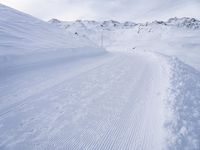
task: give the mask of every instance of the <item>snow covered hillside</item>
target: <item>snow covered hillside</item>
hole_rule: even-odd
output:
[[[91,150],[163,150],[199,150],[200,146],[200,31],[198,20],[189,18],[173,18],[166,22],[158,21],[142,24],[130,22],[121,23],[116,21],[107,21],[103,22],[89,21],[64,22],[54,19],[47,23],[23,13],[0,4],[0,150],[72,150],[80,150],[84,149]]]
[[[5,64],[10,65],[18,63],[20,64],[24,63],[22,61],[27,62],[32,62],[41,61],[62,57],[69,57],[81,55],[90,55],[100,53],[104,51],[91,42],[83,38],[75,36],[70,33],[64,32],[60,29],[56,28],[48,23],[42,21],[31,16],[10,8],[0,4],[0,67],[5,67]]]
[[[192,18],[188,18],[172,18],[167,21],[157,21],[144,23],[140,23],[128,22],[122,23],[115,21],[106,21],[102,22],[90,21],[83,21],[79,20],[74,22],[70,22],[60,21],[56,19],[49,20],[49,22],[66,30],[72,33],[72,34],[76,33],[80,36],[85,37],[100,45],[102,44],[102,37],[103,39],[103,45],[107,50],[114,51],[122,51],[139,50],[143,50],[154,51],[177,57],[183,61],[195,67],[196,69],[200,70],[200,61],[199,57],[200,53],[200,21],[196,19]]]

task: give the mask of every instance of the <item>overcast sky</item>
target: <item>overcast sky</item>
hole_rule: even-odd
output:
[[[96,20],[108,20],[110,19],[122,21],[126,21],[126,20],[138,22],[157,20],[166,20],[171,17],[181,17],[185,16],[190,17],[194,17],[200,20],[200,0],[0,0],[0,3],[4,4],[27,13],[44,20],[48,20],[52,18],[55,18],[63,20],[75,20],[79,19]]]

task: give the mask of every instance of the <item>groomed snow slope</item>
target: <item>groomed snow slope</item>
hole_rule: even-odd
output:
[[[109,54],[105,56],[98,57],[94,57],[89,60],[80,60],[77,62],[66,65],[66,61],[58,65],[46,67],[41,69],[38,68],[34,70],[11,76],[1,85],[0,133],[0,148],[4,150],[23,149],[93,149],[148,149],[161,150],[165,145],[164,114],[164,99],[166,98],[169,73],[167,62],[154,54],[148,53],[132,53],[123,54]]]
[[[0,5],[0,10],[2,17],[0,20],[0,48],[1,56],[0,79],[0,149],[4,150],[45,149],[52,150],[56,149],[60,150],[73,149],[131,149],[157,150],[166,149],[175,150],[180,149],[199,150],[200,144],[200,93],[200,73],[197,68],[199,64],[197,60],[194,66],[191,60],[192,56],[186,58],[190,61],[183,61],[190,63],[186,64],[179,60],[182,58],[179,51],[174,48],[172,52],[176,53],[177,58],[162,50],[174,47],[167,47],[169,39],[159,41],[161,34],[149,34],[145,31],[155,31],[156,29],[161,33],[157,25],[153,30],[146,27],[137,26],[137,28],[133,29],[134,24],[126,23],[133,27],[114,31],[110,26],[114,23],[106,22],[109,27],[104,33],[108,39],[106,47],[110,50],[119,50],[127,52],[117,52],[107,53],[102,49],[95,46],[91,41],[96,40],[98,34],[101,38],[101,34],[94,32],[92,40],[86,36],[91,34],[87,33],[84,38],[76,34],[63,33],[63,31],[54,26],[49,25],[30,16],[4,6]],[[198,32],[194,31],[191,37],[195,43],[195,48],[198,48]],[[180,36],[173,45],[177,45],[182,44],[182,33],[186,30],[179,30]],[[191,50],[193,55],[195,54],[194,46]],[[198,53],[196,53],[194,60],[198,57]],[[135,34],[131,33],[132,30],[137,32]],[[139,44],[132,49],[135,43]],[[23,42],[29,39],[31,42]],[[186,47],[184,52],[188,53]],[[143,32],[146,34],[137,34]],[[21,40],[15,40],[21,37]],[[139,36],[141,39],[137,40]]]

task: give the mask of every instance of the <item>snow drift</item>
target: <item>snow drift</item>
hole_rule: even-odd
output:
[[[84,38],[76,36],[55,27],[54,26],[40,20],[31,16],[18,11],[8,7],[0,4],[0,63],[0,67],[13,66],[13,65],[36,62],[40,61],[44,61],[61,57],[64,58],[68,58],[80,56],[85,56],[97,54],[105,52],[103,49],[101,49],[91,42]]]
[[[175,58],[171,57],[169,60],[171,67],[172,74],[171,79],[171,88],[169,89],[170,93],[168,100],[170,112],[172,113],[171,118],[170,120],[166,122],[166,126],[169,130],[170,131],[170,135],[168,141],[168,148],[173,150],[173,149],[177,150],[181,149],[192,150],[198,150],[200,147],[200,120],[199,122],[200,114],[200,72],[197,70]]]

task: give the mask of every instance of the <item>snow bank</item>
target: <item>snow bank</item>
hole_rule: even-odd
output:
[[[40,61],[62,57],[66,57],[66,58],[74,56],[92,55],[105,52],[104,50],[99,48],[94,44],[85,38],[74,35],[68,32],[64,32],[63,30],[56,27],[33,17],[8,7],[0,4],[0,59],[1,67],[12,64],[25,62],[25,60],[29,62]]]
[[[168,101],[173,116],[170,121],[167,122],[167,126],[170,130],[171,131],[171,135],[169,138],[169,149],[171,150],[176,149],[185,149],[198,150],[200,147],[200,110],[199,112],[200,106],[200,72],[178,60],[178,59],[171,58],[170,60],[172,67],[171,87],[170,92],[171,90],[171,94]]]

